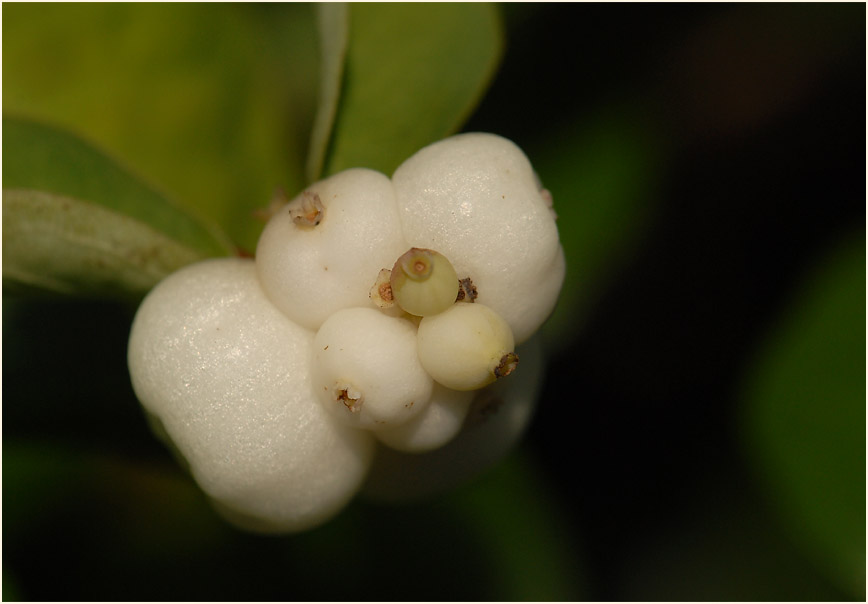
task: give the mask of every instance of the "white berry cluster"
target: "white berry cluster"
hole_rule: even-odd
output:
[[[392,178],[368,169],[349,169],[314,184],[274,214],[260,237],[255,259],[219,258],[188,266],[162,281],[144,300],[133,322],[128,355],[133,386],[156,432],[164,437],[223,515],[242,527],[263,532],[292,532],[314,527],[332,517],[361,489],[374,499],[395,500],[424,495],[450,486],[496,461],[514,444],[528,422],[536,397],[542,363],[534,334],[553,309],[564,278],[564,260],[548,192],[542,189],[525,155],[510,141],[488,133],[460,134],[424,148],[398,167]]]

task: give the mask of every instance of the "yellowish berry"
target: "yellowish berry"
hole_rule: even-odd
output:
[[[458,295],[459,285],[457,274],[449,260],[441,254],[433,250],[412,247],[397,260],[391,272],[390,281],[393,298],[398,305],[411,315],[422,316],[434,315],[442,312],[454,304]]]
[[[463,391],[479,389],[513,372],[518,364],[518,357],[514,351],[514,338],[508,323],[486,305],[475,304],[456,304],[443,313],[424,317],[420,322],[417,333],[417,347],[419,358],[426,372],[437,382],[451,389]]]

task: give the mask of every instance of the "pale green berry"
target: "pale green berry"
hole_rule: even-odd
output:
[[[465,391],[481,388],[512,372],[518,364],[518,358],[514,351],[514,340],[512,332],[505,320],[487,306],[477,303],[468,304],[464,303],[454,305],[444,312],[436,315],[424,317],[420,322],[417,334],[417,350],[422,365],[435,381],[452,389]]]
[[[390,281],[393,298],[401,308],[412,315],[421,316],[433,315],[442,312],[454,304],[458,295],[459,283],[456,272],[449,260],[441,254],[433,250],[418,248],[412,248],[398,258],[391,272]]]

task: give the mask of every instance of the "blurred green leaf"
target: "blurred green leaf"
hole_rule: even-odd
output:
[[[569,511],[560,506],[555,492],[542,476],[542,468],[521,448],[474,482],[420,502],[395,505],[356,501],[336,518],[317,529],[291,537],[286,543],[291,549],[282,565],[306,579],[295,597],[340,600],[352,599],[356,589],[363,588],[367,599],[389,601],[576,601],[586,595],[586,566],[576,546]],[[335,559],[352,562],[341,565],[342,584],[333,584]]]
[[[626,601],[669,602],[822,602],[847,600],[847,594],[834,587],[791,542],[762,501],[749,478],[731,464],[721,465],[713,462],[704,466],[695,487],[681,491],[666,511],[655,516],[655,522],[638,527],[637,538],[619,561],[613,582],[619,586],[619,599]]]
[[[67,133],[33,122],[3,118],[3,285],[18,285],[68,293],[141,295],[167,274],[186,264],[210,256],[228,254],[231,249],[226,239],[199,223],[88,144]]]
[[[492,574],[498,578],[489,599],[508,601],[574,601],[582,599],[586,580],[584,562],[574,547],[568,512],[559,507],[555,492],[540,477],[540,468],[524,449],[519,449],[472,485],[449,495],[445,502],[472,528],[474,541],[484,545],[486,561],[494,569]]]
[[[5,566],[2,571],[2,593],[0,593],[4,602],[18,601],[22,601],[22,599],[16,579],[12,575],[12,574]]]
[[[810,277],[763,350],[747,386],[744,418],[748,450],[758,471],[793,538],[840,587],[861,598],[865,596],[866,533],[865,514],[865,423],[866,419],[865,354],[866,317],[865,242],[863,234],[838,247]]]
[[[616,106],[568,124],[544,139],[544,145],[526,149],[544,185],[552,194],[558,218],[557,223],[565,253],[567,272],[557,309],[544,327],[547,340],[554,346],[569,344],[585,320],[586,314],[609,283],[619,262],[628,258],[653,206],[653,192],[664,161],[659,143],[655,142],[653,130],[632,106]]]
[[[209,508],[205,498],[192,482],[167,463],[120,457],[45,440],[15,440],[3,442],[3,490],[15,496],[4,500],[4,548],[13,554],[4,559],[4,571],[15,573],[19,595],[26,601],[78,589],[85,599],[101,600],[140,595],[144,599],[159,598],[169,590],[181,594],[198,590],[208,578],[196,575],[210,571],[213,553],[225,550],[233,533]],[[33,579],[34,570],[44,572],[35,563],[41,560],[49,567],[64,560],[64,568],[53,571],[53,585],[43,586]],[[153,584],[135,580],[144,569],[152,569],[161,579]],[[89,575],[88,568],[103,569],[98,581]],[[202,570],[190,568],[184,561],[195,559]],[[32,545],[52,542],[52,552]],[[80,585],[69,577],[85,577]],[[181,577],[191,585],[179,583]]]
[[[318,179],[321,173],[339,102],[344,65],[348,41],[348,17],[349,11],[347,3],[318,3],[315,8],[320,42],[320,82],[318,107],[312,130],[310,148],[307,159],[306,170],[307,181],[312,182]]]
[[[500,17],[496,5],[481,3],[352,3],[349,12],[349,41],[342,93],[325,171],[327,175],[352,167],[367,167],[391,174],[400,163],[422,147],[455,132],[475,107],[493,76],[499,61],[503,45]]]
[[[315,107],[317,66],[316,37],[311,6],[303,3],[235,4],[32,4],[3,7],[3,112],[56,124],[91,139],[196,214],[221,224],[236,244],[252,252],[263,224],[251,218],[254,210],[266,206],[278,186],[292,192],[304,186],[303,166]]]

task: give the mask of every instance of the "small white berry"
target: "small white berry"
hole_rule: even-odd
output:
[[[565,274],[564,258],[550,204],[550,196],[541,191],[530,163],[522,151],[511,141],[492,134],[467,133],[454,136],[425,147],[403,163],[394,173],[393,178],[404,236],[410,245],[436,250],[449,258],[461,278],[470,277],[478,290],[478,301],[491,307],[509,323],[517,343],[525,342],[553,311]]]
[[[470,480],[499,461],[513,449],[524,433],[533,415],[542,382],[543,360],[539,337],[535,337],[516,349],[522,358],[522,369],[506,380],[500,380],[474,393],[475,397],[462,427],[457,436],[438,449],[423,453],[407,453],[383,447],[378,451],[362,492],[367,498],[378,501],[397,502],[422,499],[453,488]]]
[[[376,431],[375,435],[381,442],[393,449],[415,453],[427,452],[441,447],[457,435],[469,410],[474,393],[470,391],[463,392],[449,389],[439,384],[435,384],[431,399],[423,411],[414,418],[395,428]]]
[[[278,213],[269,221],[260,238],[256,253],[257,270],[262,286],[273,303],[290,318],[304,327],[315,330],[333,313],[343,308],[370,306],[369,290],[379,271],[385,267],[391,267],[395,259],[409,247],[404,241],[395,202],[394,190],[389,179],[381,173],[365,169],[350,169],[314,184],[288,204],[287,209]]]
[[[376,430],[397,426],[421,412],[428,403],[432,393],[433,381],[423,368],[417,356],[415,327],[410,321],[387,316],[372,308],[351,308],[336,312],[325,321],[316,335],[313,345],[313,387],[322,405],[332,415],[347,425],[370,430]]]

